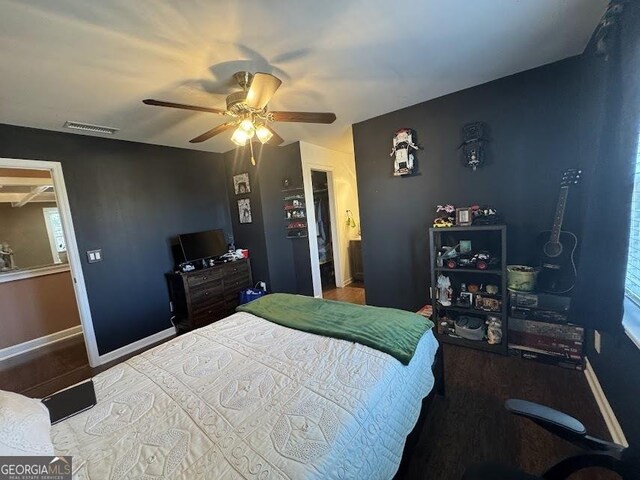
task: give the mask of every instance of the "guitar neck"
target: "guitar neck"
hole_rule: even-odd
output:
[[[560,193],[556,209],[556,213],[554,218],[554,222],[552,228],[550,241],[553,243],[558,243],[560,237],[566,205],[568,196],[569,188],[568,186],[561,186]]]

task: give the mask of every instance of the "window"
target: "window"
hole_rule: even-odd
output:
[[[625,288],[626,290],[627,301],[625,301],[625,312],[623,324],[630,337],[640,346],[640,141],[639,143],[635,166],[635,180],[632,201],[630,236]]]
[[[67,263],[66,248],[66,243],[63,230],[59,211],[57,207],[43,208],[44,218],[53,260],[53,262],[57,264],[62,263]]]

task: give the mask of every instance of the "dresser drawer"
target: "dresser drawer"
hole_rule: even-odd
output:
[[[190,288],[190,292],[191,302],[194,303],[223,294],[223,281],[219,280],[215,280],[204,284],[200,284]]]
[[[193,273],[188,275],[186,280],[190,288],[200,286],[209,283],[221,280],[223,277],[223,272],[221,271],[212,270],[199,273]]]
[[[224,294],[226,298],[230,295],[235,295],[243,289],[251,287],[249,276],[244,276],[246,277],[241,277],[225,279],[224,286]]]
[[[197,313],[192,316],[192,322],[193,328],[199,328],[207,325],[223,318],[227,316],[224,303],[222,307],[213,308]]]
[[[233,276],[239,274],[244,274],[248,275],[249,271],[249,267],[247,261],[238,261],[236,262],[229,263],[225,265],[225,271],[224,273],[226,277]]]

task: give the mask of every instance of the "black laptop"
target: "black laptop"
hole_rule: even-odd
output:
[[[96,405],[96,399],[93,380],[87,381],[42,399],[42,403],[48,408],[52,425],[87,410]]]

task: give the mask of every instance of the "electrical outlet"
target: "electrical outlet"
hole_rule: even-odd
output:
[[[594,347],[597,353],[600,354],[601,352],[601,334],[596,330],[594,330]]]

